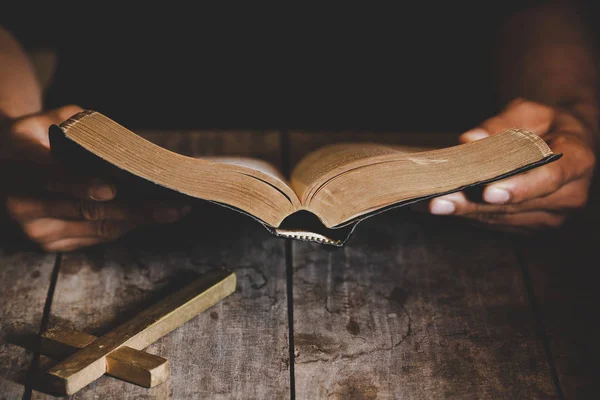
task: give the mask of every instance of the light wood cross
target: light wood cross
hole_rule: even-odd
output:
[[[51,389],[61,394],[73,394],[98,378],[106,374],[147,387],[153,387],[167,380],[169,376],[169,365],[166,359],[140,351],[235,291],[236,283],[235,273],[218,270],[214,270],[157,303],[105,335],[96,337],[80,331],[59,327],[48,330],[42,334],[42,353],[51,357],[68,357],[47,371],[45,376]]]

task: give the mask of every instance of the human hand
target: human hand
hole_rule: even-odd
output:
[[[47,251],[68,251],[115,239],[141,225],[151,223],[175,222],[189,212],[189,207],[168,206],[160,204],[128,204],[114,200],[118,190],[112,183],[99,177],[82,176],[69,171],[52,159],[49,149],[48,129],[51,124],[59,124],[82,109],[76,106],[68,106],[47,112],[23,117],[13,121],[3,121],[5,128],[0,134],[0,194],[8,215],[18,223],[28,237]]]
[[[556,161],[524,173],[487,185],[483,191],[483,203],[469,200],[463,191],[432,199],[429,204],[429,210],[432,214],[461,216],[505,228],[521,230],[537,230],[561,226],[570,211],[584,207],[588,198],[588,193],[595,165],[593,128],[586,126],[584,122],[568,111],[521,99],[516,99],[509,103],[501,113],[483,122],[480,126],[465,133],[460,137],[460,141],[465,143],[481,139],[513,127],[521,128],[534,132],[545,140],[554,153],[563,153],[563,157]]]

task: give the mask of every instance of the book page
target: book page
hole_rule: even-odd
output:
[[[326,180],[349,169],[364,165],[370,165],[387,159],[391,156],[398,156],[404,154],[422,152],[430,148],[391,145],[384,145],[372,143],[342,143],[324,147],[309,154],[299,162],[292,172],[291,179],[292,187],[304,205],[312,193]]]
[[[301,210],[311,211],[327,228],[337,228],[350,221],[400,202],[437,195],[494,179],[553,158],[551,151],[543,140],[533,133],[518,129],[512,129],[476,142],[437,150],[425,151],[421,149],[363,143],[341,144],[325,147],[311,153],[303,159],[293,171],[291,187],[275,167],[263,161],[233,157],[217,159],[205,158],[197,159],[172,152],[146,140],[99,113],[89,110],[75,115],[50,132],[51,149],[54,154],[79,165],[90,157],[98,156],[93,160],[108,163],[134,176],[186,195],[227,205],[251,215],[272,227],[279,227],[287,217]]]
[[[450,192],[468,186],[489,181],[540,162],[553,155],[546,143],[534,133],[518,129],[510,129],[496,135],[471,143],[431,151],[409,152],[389,146],[365,145],[336,145],[321,149],[309,155],[299,164],[292,177],[292,183],[303,203],[303,207],[317,215],[327,227],[334,227],[385,207],[412,199]]]
[[[55,150],[61,147],[70,151],[64,157],[69,157],[76,152],[81,156],[95,155],[107,162],[129,173],[164,187],[189,196],[228,205],[245,212],[271,226],[279,226],[283,219],[300,208],[300,203],[295,193],[273,166],[259,160],[226,159],[194,158],[175,153],[154,144],[139,136],[100,113],[88,110],[77,114],[59,126],[63,139],[51,135],[51,142],[55,143]]]
[[[215,157],[200,157],[201,159],[205,159],[214,162],[240,166],[252,169],[267,175],[275,179],[279,180],[284,184],[289,186],[289,184],[281,172],[272,164],[263,160],[245,157],[224,157],[219,156]]]

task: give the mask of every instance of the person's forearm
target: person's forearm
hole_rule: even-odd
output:
[[[0,118],[8,118],[13,119],[25,115],[36,113],[42,110],[42,92],[36,76],[34,68],[29,58],[20,45],[10,33],[0,26]]]
[[[598,133],[598,83],[596,59],[582,20],[573,9],[566,4],[531,8],[512,17],[503,28],[500,34],[496,61],[499,93],[501,100],[505,102],[516,97],[520,97],[554,106],[566,108],[582,120],[597,137]]]

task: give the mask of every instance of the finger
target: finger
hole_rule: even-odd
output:
[[[132,230],[140,224],[129,221],[70,221],[48,218],[42,218],[23,223],[23,229],[27,236],[38,243],[45,244],[69,238],[97,238],[105,240],[113,240]]]
[[[80,106],[71,104],[71,105],[64,106],[50,111],[45,115],[49,115],[53,120],[52,124],[59,124],[65,121],[74,115],[80,112],[85,111]]]
[[[516,127],[531,131],[539,135],[543,135],[548,132],[555,116],[555,112],[552,108],[545,105],[521,99],[515,99],[508,104],[501,113],[484,121],[477,127],[466,132],[458,138],[461,143],[467,143],[485,138],[486,137],[497,134],[507,129]]]
[[[40,144],[47,149],[50,148],[49,143],[48,130],[50,126],[54,124],[58,125],[77,113],[83,111],[81,107],[73,105],[69,105],[49,111],[43,113],[43,114],[27,116],[16,121],[12,126],[12,130],[18,134],[24,136],[33,141]]]
[[[63,239],[53,242],[41,245],[44,251],[51,252],[67,252],[101,243],[107,241],[100,238],[91,237],[93,238],[71,238]]]
[[[591,149],[585,145],[574,135],[565,134],[558,137],[551,145],[554,152],[564,154],[561,159],[524,173],[488,185],[484,191],[483,198],[488,203],[496,204],[519,203],[536,198],[549,195],[568,183],[579,178],[591,176],[595,163],[595,157]]]
[[[165,223],[177,221],[190,212],[191,207],[187,206],[179,207],[147,204],[142,206],[134,206],[121,204],[72,199],[45,199],[11,196],[6,199],[6,209],[13,218],[23,222],[40,218],[47,218],[95,221],[104,220]]]
[[[83,110],[77,106],[65,106],[42,114],[24,117],[15,122],[11,127],[10,143],[0,149],[0,158],[3,163],[0,173],[0,180],[3,185],[28,193],[42,190],[57,193],[63,193],[72,197],[106,201],[113,199],[116,194],[115,186],[101,180],[92,180],[88,177],[81,176],[68,170],[52,159],[49,151],[48,138],[48,127],[53,124],[60,124],[76,113]],[[19,173],[15,174],[16,169]]]
[[[490,133],[485,129],[481,127],[476,127],[464,133],[460,136],[459,137],[459,142],[462,143],[468,143],[472,142],[486,138],[490,136]]]
[[[462,192],[458,192],[434,198],[429,202],[428,207],[430,213],[437,215],[450,215],[461,214],[458,206],[469,203],[466,198]]]
[[[37,123],[38,128],[46,129],[46,137],[48,128],[52,125],[58,125],[62,123],[77,113],[83,111],[81,107],[74,105],[68,105],[45,112],[37,116],[28,117],[28,119],[33,120]]]
[[[52,160],[47,160],[46,164],[38,164],[25,158],[18,161],[5,162],[0,168],[0,182],[5,188],[9,188],[13,193],[30,194],[39,194],[44,192],[61,193],[76,198],[104,201],[112,200],[116,195],[116,187],[108,182],[88,177],[74,175]],[[29,154],[24,157],[30,157],[33,155]]]
[[[552,107],[542,104],[518,98],[508,103],[500,114],[485,121],[481,126],[491,134],[494,135],[508,128],[516,127],[531,131],[539,135],[544,134],[549,131],[551,125],[555,117],[555,112]]]
[[[98,179],[91,179],[87,177],[73,175],[60,166],[51,161],[44,165],[37,165],[33,162],[24,159],[17,162],[11,162],[1,166],[0,175],[0,183],[5,187],[10,188],[13,193],[18,193],[32,195],[46,192],[53,193],[61,193],[73,198],[88,199],[99,201],[108,201],[114,199],[117,191],[116,186],[108,182]],[[19,174],[14,173],[15,169],[19,171]]]
[[[89,199],[97,201],[109,201],[115,198],[117,190],[115,185],[97,180],[85,181],[85,178],[75,177],[68,174],[62,174],[62,176],[51,176],[40,182],[40,186],[50,193],[60,193],[72,197],[80,199]],[[38,181],[43,180],[39,176]]]
[[[43,192],[62,193],[71,197],[104,201],[112,200],[116,195],[116,187],[108,182],[95,178],[79,175],[69,170],[52,159],[48,151],[39,147],[20,149],[18,154],[12,154],[10,159],[5,158],[1,159],[0,180],[3,186],[8,187],[17,192],[26,193],[39,193]]]
[[[541,229],[560,226],[565,221],[565,215],[557,212],[542,210],[537,210],[514,212],[509,212],[504,208],[471,202],[467,201],[463,193],[456,193],[449,195],[434,199],[430,203],[430,211],[435,214],[442,215],[454,215],[464,217],[488,224],[518,227],[522,228]]]
[[[464,215],[476,213],[518,213],[532,211],[550,211],[556,212],[573,210],[583,208],[587,203],[589,192],[589,180],[577,180],[567,184],[557,191],[547,196],[538,198],[517,204],[513,204],[499,205],[475,202],[468,199],[463,192],[459,192],[444,196],[432,199],[429,205],[429,211],[434,214],[443,215]]]

